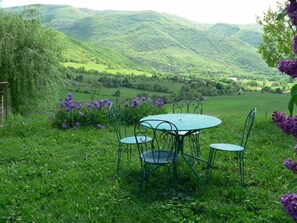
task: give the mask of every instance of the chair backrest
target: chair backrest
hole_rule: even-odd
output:
[[[178,131],[177,127],[173,123],[166,121],[153,119],[155,120],[147,120],[141,121],[135,125],[134,129],[134,133],[139,153],[145,163],[146,162],[160,164],[160,162],[165,161],[169,162],[173,160],[173,156],[177,156],[177,145],[174,132]],[[144,156],[142,155],[149,151],[150,151],[150,156]],[[149,138],[153,139],[148,143],[144,143]]]
[[[246,148],[247,142],[250,135],[251,130],[255,119],[256,113],[256,108],[253,108],[249,113],[245,121],[244,127],[243,131],[240,145],[244,147],[245,148]]]
[[[202,114],[203,110],[202,102],[199,99],[195,98],[181,98],[183,99],[179,99],[173,103],[172,110],[173,113],[189,113]]]
[[[127,122],[124,111],[123,110],[119,104],[113,103],[109,108],[109,114],[110,122],[113,126],[117,136],[118,140],[123,139],[121,138],[127,137],[128,133],[127,130]]]

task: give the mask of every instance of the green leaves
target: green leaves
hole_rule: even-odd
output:
[[[294,106],[295,103],[297,106],[297,84],[295,84],[291,89],[291,97],[289,101],[288,108],[291,116],[293,114]]]
[[[0,14],[0,64],[0,81],[4,81],[9,83],[10,91],[10,103],[11,109],[14,113],[27,114],[33,112],[38,112],[36,108],[46,108],[49,101],[54,101],[57,97],[57,91],[60,80],[60,50],[55,32],[46,28],[42,27],[38,20],[39,16],[35,14],[33,9],[29,9],[24,11],[21,15],[11,13],[7,14]]]
[[[292,38],[296,32],[296,30],[292,29],[292,25],[290,20],[286,19],[287,14],[284,9],[286,5],[286,2],[278,5],[274,11],[270,9],[264,14],[263,19],[258,19],[258,23],[262,26],[263,32],[263,41],[259,47],[259,52],[266,63],[271,67],[276,67],[280,60],[286,58],[294,58],[295,56],[292,50],[291,44],[292,42]]]
[[[287,14],[288,13],[284,10],[281,12],[280,12],[276,18],[276,20],[283,20],[284,18]]]

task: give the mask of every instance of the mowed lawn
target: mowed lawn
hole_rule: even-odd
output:
[[[203,102],[205,114],[216,115],[222,119],[222,124],[215,128],[201,131],[202,156],[207,157],[209,144],[215,142],[239,142],[244,118],[252,107],[256,107],[258,112],[246,153],[246,187],[241,187],[235,155],[218,153],[211,181],[202,188],[181,158],[178,164],[178,192],[173,194],[167,177],[168,173],[166,168],[161,169],[151,176],[142,193],[138,193],[140,165],[136,148],[132,153],[132,159],[129,164],[124,154],[120,177],[116,176],[117,145],[116,136],[111,126],[106,126],[101,130],[90,128],[63,131],[51,127],[49,115],[32,116],[28,117],[11,116],[0,130],[1,145],[0,150],[0,222],[149,222],[245,222],[269,222],[273,223],[293,222],[280,204],[281,194],[296,190],[296,186],[288,187],[295,176],[283,166],[284,159],[294,158],[294,148],[296,141],[293,137],[283,134],[271,121],[271,113],[276,110],[287,112],[288,95],[253,93],[249,94],[209,98]],[[205,169],[204,164],[197,164],[196,169],[203,174]],[[132,135],[133,126],[130,130]]]

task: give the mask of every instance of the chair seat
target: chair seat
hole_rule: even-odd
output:
[[[158,150],[160,151],[147,151],[141,154],[140,156],[141,160],[147,163],[154,164],[166,164],[168,163],[177,161],[178,157],[179,156],[175,153],[174,152],[162,151]]]
[[[244,147],[243,147],[239,145],[234,144],[222,143],[217,143],[215,144],[211,144],[210,147],[217,150],[225,151],[236,152],[240,152],[244,150]]]
[[[135,144],[137,143],[136,140],[135,136],[129,136],[131,137],[127,137],[120,139],[120,142],[123,144]],[[152,139],[151,137],[137,136],[138,142],[141,143],[145,143],[151,141]]]

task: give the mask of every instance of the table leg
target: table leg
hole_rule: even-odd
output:
[[[194,166],[195,162],[193,162],[193,164],[188,160],[191,159],[201,162],[205,162],[207,164],[207,168],[209,166],[209,162],[206,160],[202,159],[202,158],[191,155],[184,153],[184,136],[177,136],[178,147],[178,151],[181,155],[193,173],[198,181],[203,184],[205,182],[202,179],[200,174],[195,170]]]

